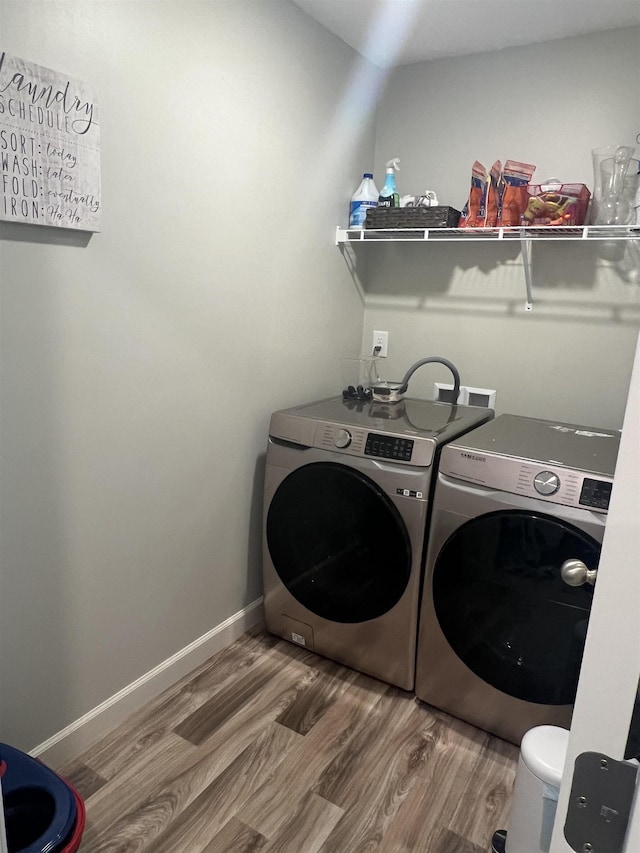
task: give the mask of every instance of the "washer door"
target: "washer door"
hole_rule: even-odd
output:
[[[556,706],[574,702],[592,598],[591,586],[570,587],[561,580],[560,567],[569,558],[581,559],[591,570],[597,567],[601,546],[585,533],[567,523],[549,516],[518,511],[500,511],[475,518],[458,529],[444,545],[434,566],[432,591],[435,609],[440,626],[451,647],[468,668],[487,683],[509,695],[530,702]]]
[[[389,611],[401,598],[409,581],[411,566],[411,545],[405,525],[395,506],[373,480],[358,471],[339,464],[319,462],[300,467],[286,477],[275,492],[267,513],[266,530],[268,548],[276,572],[294,598],[314,614],[333,622],[358,623],[373,619]]]

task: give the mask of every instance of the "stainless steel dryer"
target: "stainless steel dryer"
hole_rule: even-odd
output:
[[[418,604],[432,479],[442,445],[494,416],[492,410],[409,399],[396,403],[351,400],[338,397],[274,413],[271,418],[266,465],[263,536],[264,604],[266,627],[271,632],[325,656],[407,690],[414,686]]]
[[[541,723],[569,727],[578,679],[593,592],[591,571],[597,569],[619,445],[618,432],[502,414],[443,449],[435,493],[420,620],[415,693],[420,699],[517,744],[527,730]]]

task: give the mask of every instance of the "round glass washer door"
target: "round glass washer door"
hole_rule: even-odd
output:
[[[297,469],[284,479],[274,494],[267,513],[266,530],[268,549],[277,574],[295,599],[316,615],[331,621],[343,623],[358,623],[376,618],[389,611],[401,598],[409,581],[411,566],[411,546],[405,524],[394,504],[372,479],[354,469],[334,463],[313,463]]]
[[[591,570],[597,567],[601,545],[579,529],[552,516],[516,511],[501,511],[477,517],[458,528],[445,543],[434,566],[432,589],[435,610],[441,629],[454,652],[478,677],[504,693],[529,702],[551,705],[572,704],[575,698],[593,592],[591,586],[571,587],[562,582],[560,571],[562,563],[569,558],[581,559]]]

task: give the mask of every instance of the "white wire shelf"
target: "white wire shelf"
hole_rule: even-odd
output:
[[[336,245],[347,244],[402,242],[451,242],[449,243],[519,241],[522,255],[526,292],[525,311],[531,311],[533,306],[531,264],[531,246],[533,242],[626,241],[640,239],[640,225],[615,226],[611,225],[590,225],[586,226],[543,226],[482,228],[352,229],[337,227],[336,232]]]
[[[362,229],[336,228],[336,245],[341,243],[398,242],[455,242],[527,240],[539,241],[620,240],[640,239],[640,225],[611,226],[607,225],[589,225],[587,226],[542,226],[475,228],[442,228]]]

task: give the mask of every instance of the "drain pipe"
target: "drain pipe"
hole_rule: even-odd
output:
[[[403,394],[407,391],[409,379],[418,368],[427,363],[439,363],[444,365],[449,368],[453,376],[454,381],[453,396],[453,401],[454,405],[458,400],[460,385],[460,378],[458,370],[452,362],[445,358],[434,356],[422,359],[411,366],[406,373],[402,380],[398,393]]]

